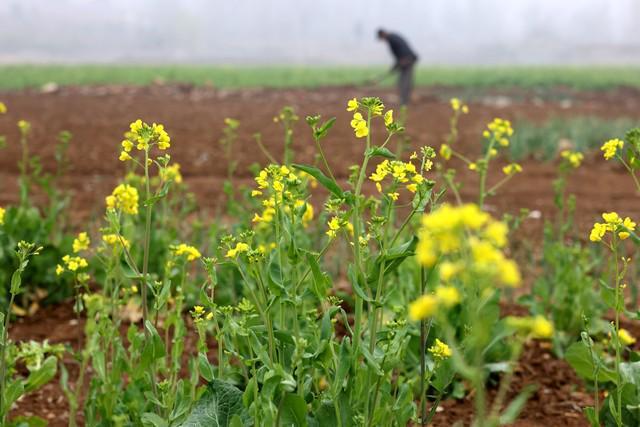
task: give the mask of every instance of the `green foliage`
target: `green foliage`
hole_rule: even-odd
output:
[[[573,117],[567,118],[555,117],[550,120],[546,121],[541,124],[520,119],[516,124],[517,132],[513,135],[510,148],[510,155],[514,160],[523,159],[531,156],[541,160],[548,160],[556,158],[563,144],[568,145],[572,150],[580,152],[590,152],[599,148],[605,140],[617,137],[622,138],[627,129],[638,125],[638,121],[628,118],[606,119],[595,117]]]
[[[383,67],[236,67],[169,65],[152,66],[106,65],[5,65],[0,68],[0,89],[6,90],[40,86],[51,81],[64,85],[113,84],[128,84],[145,85],[160,81],[188,83],[199,85],[209,83],[222,88],[259,87],[315,87],[333,85],[359,84],[371,79],[371,75],[379,75]],[[638,70],[632,67],[451,67],[421,67],[416,70],[416,84],[421,85],[456,86],[467,88],[510,88],[514,87],[533,88],[544,88],[560,86],[582,89],[604,89],[622,86],[639,87],[640,83]]]

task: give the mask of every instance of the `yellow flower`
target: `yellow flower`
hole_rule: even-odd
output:
[[[443,360],[448,358],[452,355],[452,351],[448,345],[436,338],[434,343],[428,350],[436,360]]]
[[[607,161],[615,156],[618,149],[622,149],[625,143],[619,139],[612,139],[605,142],[601,147],[601,149],[604,153],[603,156]]]
[[[498,265],[499,277],[502,283],[507,286],[512,287],[516,287],[520,284],[521,280],[521,276],[518,268],[516,263],[512,260],[503,259]]]
[[[571,150],[563,150],[560,154],[562,158],[566,160],[573,168],[578,168],[583,160],[584,157],[582,153],[570,151]]]
[[[409,305],[409,315],[410,319],[414,321],[418,321],[426,318],[431,316],[436,313],[437,307],[438,302],[436,297],[432,295],[423,295]]]
[[[605,234],[606,234],[607,228],[606,224],[596,223],[595,223],[590,233],[590,241],[594,242],[598,242],[601,241]]]
[[[86,268],[88,265],[86,259],[76,256],[72,257],[69,255],[65,255],[62,259],[68,270],[74,272],[81,268]]]
[[[121,161],[127,161],[132,159],[132,158],[126,151],[122,151],[120,154],[119,159]]]
[[[547,339],[552,337],[554,332],[554,327],[552,323],[540,315],[533,317],[506,317],[506,324],[520,331],[520,332],[535,338]]]
[[[206,320],[210,320],[209,321],[213,319],[214,315],[214,313],[213,312],[209,312],[206,316]]]
[[[462,105],[459,99],[457,98],[451,98],[450,101],[451,106],[454,111],[459,111]]]
[[[483,136],[487,139],[492,138],[497,141],[499,145],[505,147],[509,145],[509,137],[513,135],[513,129],[510,121],[505,119],[495,118],[492,122],[487,125],[487,129],[483,132]]]
[[[248,252],[250,248],[248,244],[241,242],[240,242],[236,244],[235,248],[231,249],[229,249],[226,255],[227,258],[234,258],[241,253],[246,252]]]
[[[384,120],[385,126],[389,127],[393,122],[393,110],[388,110],[384,115]]]
[[[130,244],[128,240],[123,237],[120,237],[116,234],[106,234],[102,236],[102,240],[107,244],[112,246],[116,246],[116,245],[120,246],[124,245],[125,248],[129,248]]]
[[[6,210],[5,208],[0,207],[0,225],[3,225],[4,223],[4,221]]]
[[[636,338],[631,335],[626,329],[619,329],[618,334],[619,339],[622,344],[626,346],[628,346],[632,345],[636,342]]]
[[[336,237],[337,233],[337,232],[341,227],[341,226],[339,218],[334,216],[329,220],[327,224],[329,228],[326,233],[330,238],[332,238]]]
[[[450,280],[454,276],[458,273],[460,269],[458,265],[448,261],[444,261],[439,266],[439,276],[442,281],[446,282]]]
[[[513,163],[503,167],[502,171],[505,175],[510,176],[508,175],[513,175],[517,173],[522,172],[522,168],[519,164],[515,163]]]
[[[108,209],[119,209],[128,214],[137,215],[138,211],[138,202],[139,198],[137,189],[127,184],[119,184],[113,191],[111,195],[106,197],[105,201]]]
[[[347,111],[349,112],[356,111],[358,108],[358,103],[357,98],[352,98],[354,99],[349,100],[347,104]]]
[[[454,306],[459,303],[461,298],[459,292],[455,287],[451,286],[437,286],[435,294],[437,299],[439,303],[441,303],[446,307],[450,307]]]
[[[449,160],[450,159],[452,154],[452,150],[450,146],[447,144],[442,144],[439,151],[440,156],[444,158],[445,160]]]
[[[193,261],[201,257],[201,253],[194,247],[182,243],[177,246],[173,248],[174,254],[178,256],[186,255],[188,261]]]
[[[474,162],[472,162],[468,164],[468,168],[469,170],[476,171],[477,169],[477,164]]]
[[[75,238],[72,245],[74,254],[75,253],[77,253],[83,250],[87,250],[89,248],[90,242],[90,238],[89,238],[87,233],[86,232],[82,232],[78,234],[77,238]]]
[[[502,222],[492,222],[486,227],[484,235],[489,240],[498,247],[503,247],[506,245],[507,241],[508,227]]]
[[[0,102],[0,114],[5,114],[7,112],[7,108],[5,104],[2,102]]]
[[[63,267],[59,264],[58,265],[57,263],[55,272],[58,276],[60,275],[65,271]]]
[[[365,121],[361,113],[355,112],[353,118],[350,123],[355,132],[356,137],[360,138],[365,137],[369,134],[369,131],[366,120]]]
[[[387,195],[391,200],[396,201],[397,201],[399,197],[399,193],[395,192],[391,193],[387,193]]]
[[[131,141],[124,139],[121,143],[122,149],[123,147],[124,152],[128,152],[127,153],[131,151],[133,147],[133,143]]]
[[[177,163],[171,165],[161,169],[159,175],[163,181],[172,181],[178,184],[183,183],[183,178],[180,172],[181,165]]]
[[[461,110],[463,114],[467,114],[469,113],[469,109],[467,105],[463,105],[461,109]]]
[[[18,127],[20,131],[23,135],[27,134],[30,130],[31,129],[31,125],[28,121],[24,120],[19,120],[17,124]]]
[[[630,236],[630,232],[635,230],[636,224],[636,223],[632,221],[629,217],[626,217],[621,225],[625,228],[617,234],[622,240],[626,239]]]
[[[552,337],[554,330],[553,324],[542,316],[538,315],[533,318],[531,326],[531,331],[533,336],[539,338],[548,338]]]

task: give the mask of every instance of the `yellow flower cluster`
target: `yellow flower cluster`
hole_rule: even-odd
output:
[[[271,188],[278,194],[282,194],[285,189],[285,184],[290,183],[295,183],[298,181],[298,177],[286,166],[270,165],[260,171],[255,180],[258,185],[259,190],[251,194],[255,196],[263,195],[260,190]]]
[[[595,223],[590,233],[590,241],[597,242],[601,241],[607,232],[615,233],[617,232],[618,236],[621,240],[625,240],[630,236],[630,232],[635,231],[636,224],[628,216],[624,220],[615,212],[611,212],[607,213],[603,213],[602,216],[604,223]]]
[[[355,135],[358,138],[366,137],[369,133],[369,129],[367,125],[367,121],[363,117],[361,113],[357,112],[353,114],[353,118],[350,123],[351,127],[354,129]]]
[[[612,139],[605,142],[601,147],[601,151],[603,151],[603,155],[606,160],[613,158],[616,154],[618,149],[622,149],[624,146],[624,142],[619,139]]]
[[[81,268],[85,268],[88,266],[88,262],[84,258],[76,256],[65,255],[62,260],[65,265],[64,267],[59,264],[56,267],[56,274],[59,275],[65,271],[65,267],[68,271],[75,272]]]
[[[421,320],[435,315],[440,307],[451,308],[460,302],[460,295],[457,289],[452,286],[438,286],[434,294],[427,294],[421,296],[409,305],[409,318],[414,321]]]
[[[574,168],[578,168],[581,164],[584,158],[583,154],[579,152],[576,152],[568,150],[563,150],[560,154],[562,159],[564,159]]]
[[[535,338],[547,339],[552,337],[554,332],[554,327],[552,323],[540,315],[530,317],[507,317],[506,322],[509,326],[520,331],[520,332],[532,337]]]
[[[163,125],[154,123],[151,126],[139,119],[130,124],[130,130],[126,135],[126,139],[122,141],[121,145],[123,150],[120,155],[119,160],[124,161],[131,160],[131,155],[129,154],[132,150],[134,146],[141,151],[148,150],[151,145],[156,144],[160,150],[167,150],[170,146],[170,138]]]
[[[116,234],[106,234],[102,236],[102,240],[107,244],[111,246],[120,246],[124,245],[125,248],[129,248],[130,244],[128,240],[123,237],[118,237],[118,235]]]
[[[326,233],[330,238],[334,238],[337,236],[337,232],[343,227],[343,223],[339,218],[334,216],[328,221],[327,226],[328,224],[328,229]]]
[[[632,345],[636,342],[636,338],[631,335],[626,329],[621,328],[620,330],[619,328],[618,335],[619,339],[622,344],[627,346]]]
[[[518,164],[516,163],[512,163],[502,168],[503,173],[508,176],[517,174],[518,173],[522,172],[522,167]]]
[[[451,147],[447,144],[442,144],[439,151],[440,156],[446,160],[449,160],[451,157],[453,152],[452,151]]]
[[[172,247],[173,251],[176,256],[181,256],[186,255],[188,261],[193,261],[201,257],[201,253],[195,247],[182,243],[174,247]]]
[[[213,312],[210,312],[205,315],[205,310],[203,306],[194,306],[193,310],[191,312],[192,316],[194,320],[194,323],[198,323],[201,322],[206,319],[207,320],[212,320],[214,316]]]
[[[113,191],[111,195],[107,196],[105,200],[108,209],[118,209],[127,214],[136,215],[138,214],[138,203],[139,197],[137,189],[127,184],[119,184]]]
[[[387,176],[391,176],[395,183],[405,185],[407,190],[413,193],[417,191],[419,185],[424,182],[424,178],[417,170],[415,166],[412,162],[393,161],[385,160],[376,166],[376,171],[370,176],[370,180],[374,182],[378,191],[382,193],[382,187],[381,183]]]
[[[448,358],[452,355],[452,351],[448,345],[436,338],[434,344],[427,350],[433,355],[434,359],[440,361]]]
[[[509,139],[513,134],[514,132],[510,121],[505,119],[495,118],[492,122],[487,125],[487,129],[483,131],[483,136],[488,139],[493,138],[500,146],[507,147],[509,144]]]
[[[87,249],[88,249],[90,244],[90,238],[89,238],[87,233],[86,232],[82,232],[78,234],[78,235],[74,240],[72,246],[74,254]]]
[[[477,205],[469,204],[456,207],[445,204],[436,211],[423,217],[416,252],[418,263],[431,267],[441,260],[439,272],[449,280],[460,271],[470,276],[469,280],[477,280],[477,276],[488,277],[488,281],[512,287],[519,286],[521,278],[518,268],[514,261],[506,258],[501,249],[506,245],[508,228],[502,223],[494,220],[485,212],[481,211]]]
[[[5,208],[0,207],[0,225],[2,225],[4,224],[4,220],[6,211]]]
[[[19,120],[17,123],[17,125],[21,133],[21,134],[25,135],[29,132],[31,128],[31,124],[28,121],[24,120]]]
[[[468,106],[460,101],[460,99],[456,98],[452,98],[450,101],[451,106],[454,112],[463,112],[461,113],[466,114],[470,111],[469,110]]]
[[[234,248],[231,248],[227,250],[226,257],[229,258],[235,258],[240,254],[245,252],[249,252],[250,248],[248,244],[242,242],[238,242],[235,246]]]
[[[180,171],[181,166],[177,163],[173,164],[161,169],[159,173],[160,177],[162,181],[172,181],[177,184],[183,183],[183,178]]]

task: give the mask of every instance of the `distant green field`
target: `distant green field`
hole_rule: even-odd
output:
[[[40,86],[49,82],[65,85],[119,84],[145,85],[156,81],[192,83],[197,85],[208,84],[223,88],[258,87],[315,87],[361,83],[384,72],[383,67],[316,67],[312,68],[298,67],[237,67],[172,65],[150,66],[82,65],[11,65],[0,67],[0,90],[12,90]],[[625,67],[427,67],[417,70],[416,79],[418,86],[435,85],[474,88],[547,88],[560,85],[580,89],[608,89],[620,86],[640,87],[640,68]],[[393,79],[387,79],[385,84],[392,84]]]

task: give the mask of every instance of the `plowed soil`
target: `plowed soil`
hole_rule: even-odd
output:
[[[254,162],[265,164],[267,160],[257,147],[252,135],[260,131],[264,143],[276,158],[281,158],[283,134],[281,126],[273,122],[273,116],[285,105],[293,106],[301,119],[294,128],[296,161],[312,162],[315,150],[304,116],[317,114],[339,118],[323,146],[339,179],[346,179],[349,166],[360,161],[364,143],[354,138],[349,125],[350,118],[344,107],[347,99],[354,96],[375,95],[392,102],[396,96],[386,89],[327,88],[314,90],[270,90],[260,89],[225,91],[212,88],[171,85],[145,87],[68,87],[45,93],[34,91],[0,93],[0,99],[7,104],[10,112],[0,117],[0,135],[7,135],[8,147],[0,151],[0,206],[15,203],[18,197],[16,185],[20,152],[16,122],[24,118],[32,123],[30,150],[41,157],[45,170],[53,168],[55,137],[60,130],[69,130],[73,135],[70,151],[72,168],[62,185],[73,190],[72,220],[77,224],[102,214],[104,197],[124,172],[124,165],[118,161],[119,143],[130,122],[138,118],[151,122],[163,123],[172,137],[171,157],[181,164],[184,177],[204,209],[212,209],[223,200],[222,185],[228,167],[220,143],[224,118],[231,117],[241,120],[240,137],[233,154],[239,163],[236,184],[249,184],[252,178],[247,169]],[[561,88],[545,99],[526,92],[497,93],[479,97],[470,104],[471,113],[461,118],[458,150],[472,155],[480,151],[480,135],[486,124],[496,116],[516,121],[521,118],[540,122],[556,116],[640,117],[640,92],[629,89],[592,93],[576,92]],[[532,383],[540,385],[516,426],[586,426],[580,408],[592,400],[565,362],[556,360],[546,348],[536,344],[526,348],[513,390]],[[637,196],[630,178],[621,167],[602,161],[598,152],[586,156],[585,165],[573,175],[569,188],[577,197],[577,227],[584,232],[598,215],[605,210],[616,210],[626,215],[640,217],[640,204],[634,203]],[[555,165],[526,160],[521,162],[525,171],[500,190],[500,196],[488,200],[488,208],[498,213],[507,212],[517,213],[522,207],[538,212],[527,221],[523,231],[532,240],[539,240],[544,219],[553,214],[552,182],[555,177]],[[456,91],[451,89],[423,88],[418,91],[408,114],[407,126],[412,150],[427,145],[438,147],[448,131],[450,108],[445,98]],[[76,345],[80,327],[68,305],[44,308],[36,318],[17,321],[11,333],[13,340],[44,339]],[[67,425],[68,411],[58,384],[52,383],[17,404],[19,413],[41,415],[53,426]],[[457,420],[468,421],[472,405],[470,400],[454,401],[446,401],[436,418],[436,425],[448,426]],[[474,173],[462,169],[459,176],[465,184],[461,194],[465,200],[475,200]]]

